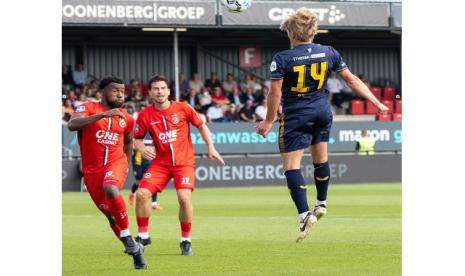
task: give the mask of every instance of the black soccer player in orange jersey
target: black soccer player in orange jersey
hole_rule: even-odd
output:
[[[127,174],[133,147],[133,135],[134,119],[122,107],[124,100],[124,82],[117,77],[107,77],[102,79],[98,87],[103,95],[102,102],[87,102],[77,107],[68,124],[69,131],[78,131],[78,137],[82,159],[82,169],[87,190],[99,210],[108,218],[111,228],[124,245],[126,253],[133,256],[135,269],[146,269],[146,264],[143,255],[143,245],[134,241],[129,231],[129,221],[124,200],[120,192],[124,184]]]
[[[167,80],[159,76],[155,76],[149,82],[149,95],[154,104],[146,108],[139,113],[135,129],[135,146],[147,160],[154,159],[139,184],[139,188],[136,194],[136,211],[138,227],[138,235],[136,239],[146,245],[151,243],[148,232],[150,210],[151,195],[158,192],[162,192],[172,177],[176,189],[179,205],[179,217],[181,228],[181,239],[180,246],[182,255],[192,255],[190,235],[193,216],[193,210],[191,200],[191,193],[194,189],[195,179],[195,160],[189,125],[192,124],[197,127],[208,148],[208,155],[211,160],[215,160],[224,165],[223,159],[214,147],[209,130],[192,107],[186,103],[168,100],[170,93]],[[151,135],[156,152],[145,146],[143,140],[148,131]]]

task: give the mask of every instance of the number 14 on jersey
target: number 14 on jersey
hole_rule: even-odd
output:
[[[321,63],[312,63],[310,66],[310,75],[314,80],[318,81],[317,89],[321,89],[324,83],[327,69],[327,62],[323,62]],[[305,86],[306,65],[298,65],[293,67],[293,71],[298,73],[297,82],[297,86],[292,86],[290,91],[301,93],[305,93],[309,92],[309,87]]]

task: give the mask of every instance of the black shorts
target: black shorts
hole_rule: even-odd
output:
[[[279,139],[279,148],[281,153],[289,152],[307,148],[311,145],[317,144],[321,142],[327,142],[329,139],[330,131],[332,124],[333,117],[331,109],[329,105],[324,105],[320,108],[312,109],[302,109],[291,112],[289,111],[282,114],[280,118]]]

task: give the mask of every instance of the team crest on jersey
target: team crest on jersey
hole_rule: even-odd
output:
[[[81,105],[76,108],[76,112],[81,112],[85,111],[85,106]]]
[[[308,48],[307,50],[310,54],[312,52],[312,48]]]
[[[144,174],[143,178],[150,178],[151,177],[151,173],[148,173]]]
[[[272,61],[271,65],[270,66],[270,71],[273,72],[277,69],[277,65],[275,61]]]
[[[177,114],[173,114],[175,115],[172,115],[172,122],[173,124],[177,124],[179,121],[179,117],[178,119]]]
[[[119,121],[119,125],[121,128],[125,128],[126,127],[126,123],[124,119],[121,118]]]
[[[107,173],[106,171],[105,177],[109,177],[112,176],[112,171],[108,171]]]

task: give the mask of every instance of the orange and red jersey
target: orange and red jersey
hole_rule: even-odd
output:
[[[124,136],[132,132],[134,125],[134,120],[130,114],[123,108],[118,109],[125,115],[125,120],[117,116],[101,119],[86,127],[78,131],[78,139],[81,151],[82,163],[82,170],[84,174],[89,173],[96,173],[101,171],[107,164],[121,160],[125,160],[127,168],[127,157],[124,151]],[[108,111],[101,103],[95,102],[87,102],[77,107],[73,115],[79,115],[85,117]]]
[[[148,131],[153,140],[156,151],[156,158],[153,160],[159,164],[167,164],[175,166],[195,165],[194,151],[190,133],[189,122],[198,128],[204,123],[193,108],[184,102],[171,101],[170,107],[164,110],[158,110],[152,105],[146,108],[139,113],[136,124],[134,136],[137,139],[143,139]]]

